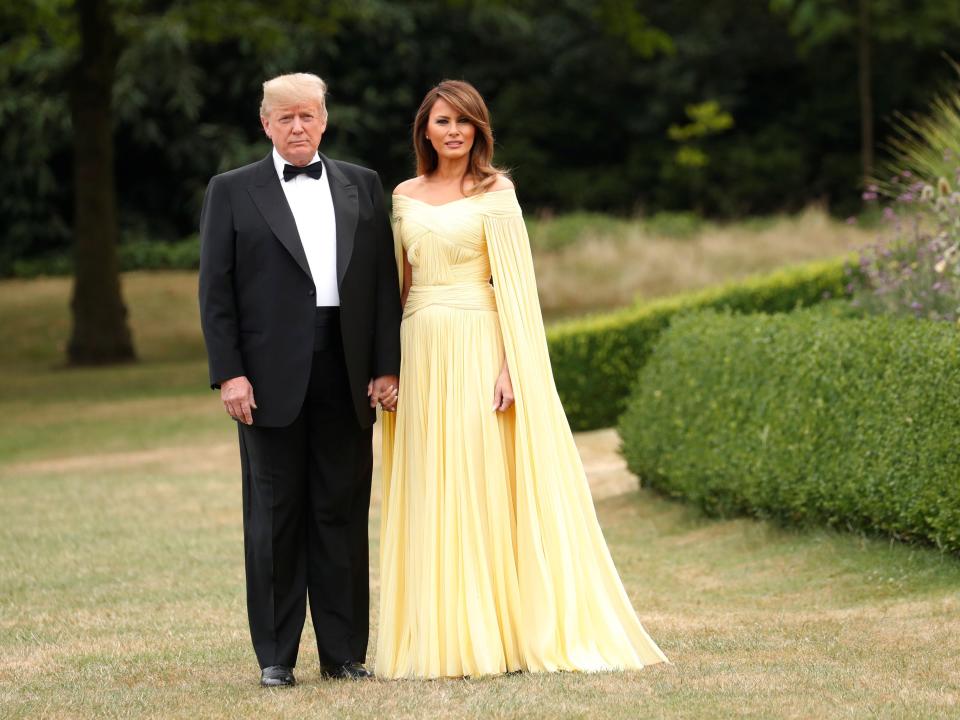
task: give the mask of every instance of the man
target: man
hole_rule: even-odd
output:
[[[212,388],[219,388],[225,409],[238,424],[242,470],[243,516],[248,617],[263,686],[292,685],[308,595],[323,676],[338,678],[370,677],[364,665],[368,638],[368,519],[372,463],[372,428],[377,404],[392,412],[396,405],[400,359],[399,327],[401,311],[391,230],[377,173],[318,154],[318,147],[326,127],[325,82],[313,75],[300,73],[277,77],[264,83],[260,122],[274,149],[264,160],[211,178],[201,216],[200,307]]]

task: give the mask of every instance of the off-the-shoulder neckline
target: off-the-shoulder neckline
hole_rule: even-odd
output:
[[[476,195],[467,196],[450,201],[445,203],[435,204],[430,203],[411,196],[399,193],[392,193],[393,197],[397,197],[416,202],[430,207],[437,208],[443,207],[464,201],[497,193],[506,192],[513,192],[515,188],[501,188],[503,189],[487,191]]]

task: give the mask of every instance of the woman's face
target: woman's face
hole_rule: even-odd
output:
[[[458,160],[469,155],[474,142],[475,128],[465,117],[461,115],[447,102],[442,98],[438,98],[431,108],[428,120],[426,132],[428,138],[441,159],[448,160]]]

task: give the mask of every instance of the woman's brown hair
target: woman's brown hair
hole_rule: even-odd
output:
[[[426,94],[416,114],[413,129],[413,143],[416,155],[418,175],[428,176],[437,169],[439,162],[438,154],[426,136],[427,125],[431,109],[437,100],[442,98],[473,125],[476,131],[469,157],[466,175],[472,177],[476,184],[465,194],[472,195],[483,193],[494,183],[499,174],[507,175],[506,171],[493,166],[494,142],[488,108],[479,92],[469,82],[454,80],[444,80]]]

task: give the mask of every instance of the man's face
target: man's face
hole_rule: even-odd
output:
[[[326,121],[317,102],[304,102],[297,104],[272,108],[267,117],[261,117],[263,129],[281,156],[289,163],[296,166],[304,166],[310,163],[318,147],[326,127]]]

